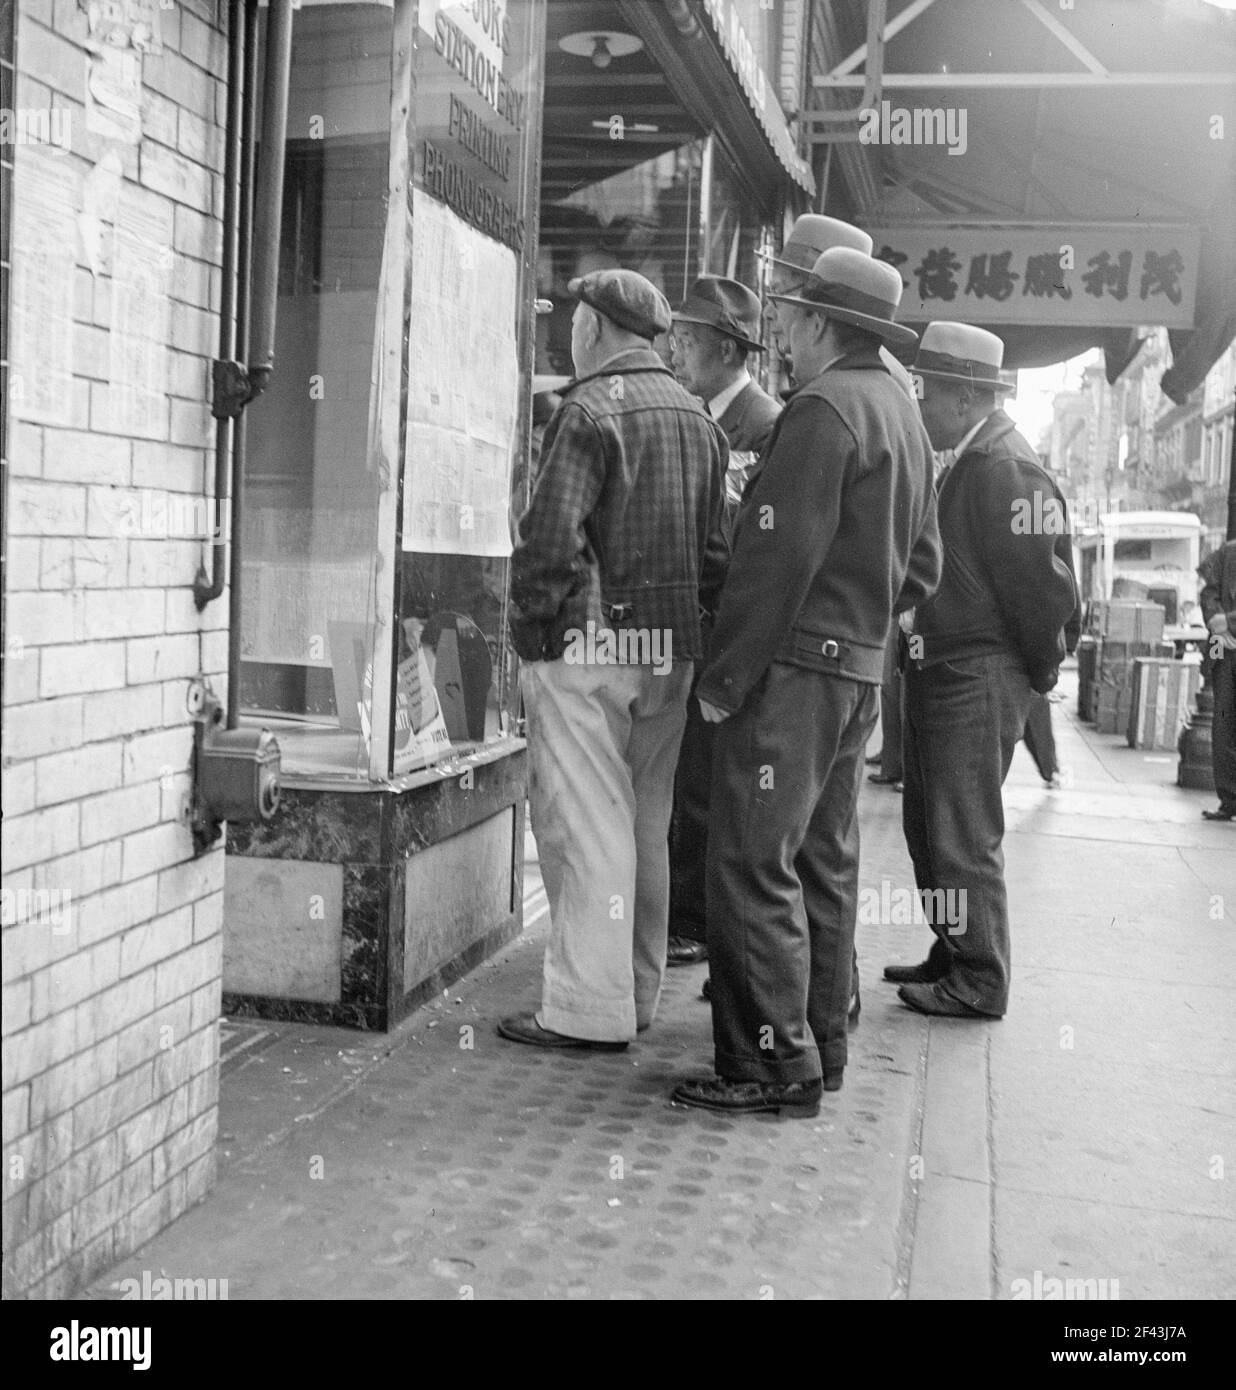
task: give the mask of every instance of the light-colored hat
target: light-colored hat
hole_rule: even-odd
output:
[[[998,336],[983,328],[953,321],[935,321],[928,324],[923,333],[911,371],[920,376],[957,382],[999,392],[1015,391],[1017,386],[1001,377],[1004,343]]]
[[[864,231],[839,219],[816,214],[803,214],[796,219],[781,252],[777,255],[762,253],[771,264],[808,274],[818,258],[824,251],[838,247],[849,247],[869,256],[874,248],[872,238]]]
[[[822,253],[814,263],[806,284],[798,295],[770,295],[773,299],[826,311],[828,316],[863,329],[891,344],[907,346],[916,342],[918,334],[894,322],[903,289],[901,277],[892,266],[852,247],[835,247]]]
[[[763,346],[758,337],[762,314],[759,298],[750,290],[735,280],[714,276],[703,276],[692,285],[682,305],[673,315],[674,321],[701,324],[715,328],[751,350],[762,351]]]

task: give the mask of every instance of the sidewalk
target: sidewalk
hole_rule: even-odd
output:
[[[1023,748],[1006,787],[1008,880],[1015,923],[1012,1011],[1000,1024],[926,1019],[905,1009],[879,975],[886,960],[919,960],[929,944],[924,926],[859,926],[863,1009],[843,1087],[812,1121],[722,1117],[668,1105],[676,1080],[712,1068],[708,1006],[697,999],[703,968],[671,970],[658,1026],[623,1054],[548,1054],[506,1043],[493,1032],[497,1017],[536,1000],[547,913],[534,863],[529,864],[525,936],[388,1036],[286,1024],[224,1024],[218,1184],[208,1199],[86,1291],[84,1298],[118,1298],[125,1277],[227,1278],[229,1298],[1007,1298],[1050,1278],[1118,1280],[1120,1299],[1234,1296],[1236,1233],[1236,828],[1199,819],[1214,797],[1175,788],[1175,755],[1138,753],[1075,722],[1072,671],[1054,711],[1061,761],[1074,772],[1071,790],[1044,790]],[[896,794],[863,784],[863,884],[912,886]]]

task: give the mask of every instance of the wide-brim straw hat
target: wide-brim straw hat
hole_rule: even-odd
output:
[[[903,290],[902,278],[893,267],[852,247],[835,247],[822,253],[813,265],[806,284],[797,295],[773,294],[772,299],[824,311],[828,317],[856,326],[877,336],[890,345],[908,346],[918,342],[918,334],[894,321]]]
[[[809,273],[820,255],[827,250],[839,247],[848,247],[870,256],[873,249],[872,237],[859,228],[839,219],[818,214],[803,214],[796,219],[780,253],[758,253],[771,264],[805,274]]]
[[[922,377],[955,382],[995,392],[1014,392],[1017,385],[1002,375],[1004,343],[997,335],[977,326],[951,321],[932,321],[924,330],[911,372]]]

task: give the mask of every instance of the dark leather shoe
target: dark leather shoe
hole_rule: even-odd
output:
[[[893,776],[887,776],[881,773],[873,773],[868,775],[868,781],[876,785],[885,785],[901,788],[901,779]]]
[[[679,1104],[727,1113],[783,1113],[802,1118],[813,1117],[819,1113],[821,1093],[824,1087],[820,1079],[802,1083],[779,1084],[748,1081],[734,1081],[716,1077],[682,1083],[672,1092],[672,1100]],[[839,1089],[839,1083],[828,1089]]]
[[[1209,821],[1229,822],[1236,819],[1236,809],[1232,808],[1226,808],[1221,806],[1216,810],[1202,810],[1202,817]]]
[[[882,762],[882,752],[864,759],[867,766],[879,766]]]
[[[900,999],[910,1008],[918,1012],[934,1016],[992,1020],[1002,1016],[984,1013],[969,1006],[946,993],[938,983],[902,985],[898,992]]]
[[[667,944],[667,966],[684,966],[698,964],[707,960],[707,947],[705,943],[681,936],[669,936]]]
[[[626,1041],[602,1041],[576,1038],[543,1029],[539,1024],[534,1012],[507,1016],[500,1021],[497,1027],[499,1035],[511,1041],[551,1049],[569,1049],[611,1052],[625,1051],[630,1044]]]
[[[928,961],[914,965],[889,965],[884,968],[883,975],[884,980],[899,984],[913,984],[932,983],[941,977]]]

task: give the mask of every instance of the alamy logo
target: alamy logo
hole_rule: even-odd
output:
[[[147,1370],[151,1366],[151,1328],[81,1327],[79,1320],[72,1320],[68,1327],[60,1326],[51,1329],[50,1359],[58,1361],[131,1361],[133,1370]]]
[[[37,145],[48,147],[52,152],[63,155],[69,152],[71,145],[73,111],[68,108],[0,108],[0,146]]]
[[[1044,1278],[1042,1271],[1035,1270],[1032,1279],[1020,1278],[1011,1282],[1011,1295],[1013,1300],[1074,1301],[1119,1301],[1119,1279],[1093,1278]]]
[[[949,936],[965,934],[967,915],[967,889],[918,890],[905,887],[893,887],[889,880],[884,879],[879,888],[869,887],[859,891],[857,921],[864,925],[931,925],[944,926]]]
[[[966,108],[912,108],[893,107],[888,100],[883,100],[878,107],[865,107],[860,110],[859,142],[863,144],[928,146],[945,145],[949,155],[963,155],[968,147],[967,130],[968,113]]]
[[[594,621],[588,620],[585,632],[573,627],[566,632],[566,647],[563,654],[565,663],[577,665],[651,665],[657,675],[667,674],[672,666],[672,631],[665,629],[619,628],[599,628]]]
[[[67,889],[15,889],[7,888],[0,889],[0,922],[5,926],[32,923],[51,927],[52,935],[67,935],[71,930],[72,892]]]
[[[134,1276],[118,1281],[124,1301],[228,1301],[228,1280],[224,1278],[169,1278],[162,1274],[155,1278],[149,1270],[143,1270],[140,1280]]]

